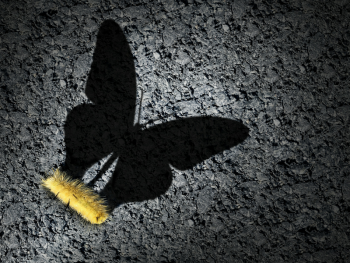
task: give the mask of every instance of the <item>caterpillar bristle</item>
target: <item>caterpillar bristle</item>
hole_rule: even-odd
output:
[[[104,222],[109,215],[110,211],[109,207],[105,204],[105,200],[79,180],[77,179],[73,179],[65,173],[58,168],[51,173],[46,178],[42,179],[42,185],[49,190],[68,208],[72,209],[82,216],[82,218],[93,224],[100,224]]]

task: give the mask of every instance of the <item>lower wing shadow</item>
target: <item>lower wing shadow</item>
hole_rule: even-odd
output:
[[[249,130],[245,125],[233,120],[215,117],[196,117],[173,121],[155,126],[149,129],[137,131],[125,138],[126,146],[120,154],[117,166],[111,179],[107,184],[102,193],[110,203],[115,205],[123,203],[148,200],[153,199],[165,193],[172,183],[172,174],[169,164],[180,170],[191,169],[197,164],[212,156],[237,145],[242,142],[247,138]]]

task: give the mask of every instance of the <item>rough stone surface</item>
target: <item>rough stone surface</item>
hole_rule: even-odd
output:
[[[350,125],[349,121],[350,107],[350,3],[345,0],[326,1],[188,0],[77,1],[73,0],[48,1],[2,0],[0,6],[0,254],[2,262],[257,262],[350,262]],[[106,223],[98,227],[91,227],[40,188],[40,181],[46,172],[65,163],[66,151],[64,126],[68,115],[79,105],[92,104],[85,92],[100,25],[110,18],[122,28],[133,56],[137,83],[137,111],[141,103],[140,125],[153,127],[178,119],[199,116],[212,116],[242,121],[249,129],[249,137],[238,145],[214,155],[185,170],[171,168],[173,181],[166,193],[154,199],[123,204],[116,208]],[[107,157],[94,163],[83,176],[89,182],[107,163]],[[101,190],[118,163],[114,163],[94,186],[96,191]]]

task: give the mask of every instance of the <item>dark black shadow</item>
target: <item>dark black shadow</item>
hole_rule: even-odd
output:
[[[248,128],[239,122],[228,119],[213,117],[195,117],[172,121],[142,131],[140,125],[133,125],[136,105],[136,85],[135,70],[132,55],[125,37],[120,28],[115,22],[108,20],[103,23],[98,34],[97,43],[86,87],[86,94],[94,104],[86,104],[75,107],[68,115],[65,127],[65,139],[67,154],[66,165],[69,173],[78,178],[82,177],[87,169],[96,162],[113,152],[113,154],[93,181],[94,182],[107,170],[114,160],[118,158],[117,166],[111,179],[101,193],[107,200],[112,209],[122,203],[153,199],[165,193],[172,183],[172,174],[169,164],[180,170],[186,170],[214,155],[241,143],[248,135]]]
[[[136,92],[136,78],[133,58],[126,39],[120,27],[113,20],[107,20],[102,24],[97,37],[97,42],[89,75],[86,86],[86,96],[95,104],[85,104],[75,107],[68,115],[65,126],[65,140],[67,157],[66,162],[67,168],[76,178],[82,178],[86,170],[96,162],[113,152],[119,155],[121,148],[118,141],[126,135],[134,130],[133,121],[135,112]]]

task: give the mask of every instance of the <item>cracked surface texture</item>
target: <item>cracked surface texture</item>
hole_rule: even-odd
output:
[[[350,168],[349,164],[350,62],[350,3],[345,0],[326,1],[200,0],[129,0],[92,0],[12,1],[0,0],[0,254],[2,262],[292,262],[350,262]],[[182,159],[196,165],[180,170],[180,161],[163,170],[172,176],[170,187],[162,194],[153,199],[124,203],[116,207],[107,221],[98,227],[91,227],[40,188],[41,179],[46,172],[66,162],[65,124],[68,116],[78,107],[93,108],[91,98],[85,91],[101,24],[110,19],[120,26],[132,54],[136,80],[134,120],[143,128],[166,127],[167,123],[193,117],[222,118],[240,122],[249,129],[249,136],[240,143],[218,153],[210,147],[202,154],[211,156],[201,161],[190,155]],[[83,181],[89,183],[102,169],[102,174],[92,187],[100,193],[118,165],[118,159],[111,158],[111,149],[102,149],[101,158],[91,164],[83,174]],[[212,129],[210,139],[220,139],[225,127]],[[118,145],[130,145],[137,135],[132,135],[127,141],[117,141]],[[172,127],[171,131],[180,137],[183,130]],[[158,144],[149,135],[146,145]],[[104,140],[102,131],[93,138]],[[91,152],[87,144],[80,150]],[[129,166],[123,165],[126,174]]]

